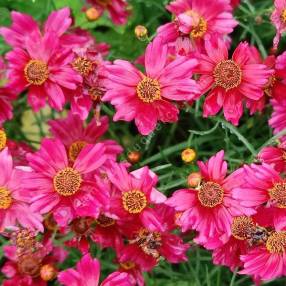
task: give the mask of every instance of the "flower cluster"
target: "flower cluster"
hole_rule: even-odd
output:
[[[172,15],[172,21],[159,27],[155,35],[149,39],[147,27],[136,26],[135,34],[140,41],[149,41],[143,54],[135,62],[109,57],[110,45],[96,41],[91,33],[75,26],[70,9],[66,7],[51,13],[44,24],[40,26],[30,15],[11,11],[12,24],[8,27],[0,27],[0,34],[11,48],[0,62],[0,233],[10,244],[3,247],[5,259],[1,271],[5,277],[3,285],[47,286],[52,280],[63,285],[86,286],[145,286],[143,273],[152,271],[163,260],[173,264],[188,261],[187,252],[193,243],[211,251],[214,264],[223,265],[248,275],[257,283],[286,275],[286,99],[286,51],[263,57],[253,43],[242,41],[233,49],[230,35],[238,24],[233,11],[240,1],[174,0],[165,7]],[[113,114],[113,121],[134,122],[141,135],[152,135],[158,123],[178,123],[180,113],[192,110],[194,102],[198,119],[216,116],[222,111],[224,118],[218,120],[235,131],[241,141],[248,144],[237,128],[246,108],[251,115],[264,112],[268,106],[273,110],[268,122],[278,142],[275,146],[270,140],[246,162],[229,171],[223,149],[204,161],[194,162],[198,154],[189,147],[180,154],[185,164],[192,164],[193,172],[188,175],[188,187],[165,194],[160,188],[164,176],[160,177],[144,163],[134,168],[141,155],[139,151],[124,161],[124,139],[112,140],[108,116]],[[33,145],[10,139],[5,124],[17,117],[18,108],[26,99],[28,107],[36,114],[47,106],[53,115],[47,121],[48,129],[47,134],[42,130],[41,141]],[[89,21],[99,19],[106,11],[115,25],[126,24],[129,14],[128,3],[123,0],[88,0],[83,8]],[[277,31],[273,41],[273,50],[277,51],[280,38],[286,30],[286,0],[275,0],[271,19]],[[100,280],[100,260],[93,257],[95,247],[113,255],[113,272]],[[71,248],[79,249],[80,257],[77,261],[66,259]]]

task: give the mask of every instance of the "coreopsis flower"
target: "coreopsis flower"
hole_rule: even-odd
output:
[[[271,16],[271,20],[276,29],[276,34],[273,40],[273,48],[276,49],[277,49],[281,36],[281,34],[285,32],[286,30],[286,1],[284,0],[275,0],[274,3],[275,8]]]
[[[33,286],[44,286],[48,285],[48,282],[54,280],[57,275],[57,264],[62,263],[67,256],[67,252],[62,248],[53,246],[51,239],[41,242],[36,242],[35,237],[29,236],[28,237],[26,232],[25,235],[20,236],[18,233],[16,241],[18,245],[8,245],[3,247],[5,257],[9,260],[2,266],[1,272],[8,278],[3,281],[3,286],[12,286],[16,285]],[[26,252],[19,251],[19,246],[28,248],[24,251]]]
[[[157,176],[147,167],[145,167],[129,173],[124,165],[120,164],[113,164],[110,170],[107,170],[108,179],[117,189],[117,191],[113,193],[110,203],[113,213],[119,218],[123,220],[131,221],[138,218],[146,228],[151,229],[155,229],[159,228],[163,229],[161,222],[151,206],[154,205],[163,203],[166,199],[165,195],[161,193],[155,188],[158,180]]]
[[[266,207],[265,211],[269,212],[269,216],[273,217],[273,224],[276,229],[281,229],[286,226],[285,221],[285,215],[286,199],[285,201],[286,184],[284,178],[271,166],[262,162],[262,165],[254,164],[244,166],[242,175],[243,179],[243,183],[233,189],[233,196],[241,205],[255,209],[257,209],[264,204]]]
[[[214,36],[217,38],[224,39],[226,35],[232,32],[237,23],[237,22],[233,17],[231,11],[232,9],[228,1],[222,0],[218,1],[198,0],[176,0],[167,5],[167,9],[176,17],[173,22],[166,24],[158,28],[158,35],[162,37],[166,43],[175,43],[177,52],[187,54],[195,50],[202,51],[204,50],[204,41]]]
[[[100,264],[98,260],[91,257],[90,254],[85,254],[77,264],[75,269],[71,268],[63,271],[58,274],[58,279],[61,284],[67,286],[73,285],[74,286],[92,285],[93,286],[132,286],[131,282],[127,273],[121,272],[114,272],[107,277],[102,283],[99,283],[100,269]]]
[[[263,148],[259,153],[258,155],[258,159],[262,162],[266,163],[273,166],[274,169],[279,172],[285,172],[286,170],[286,143],[284,142],[276,147],[272,146],[268,146]]]
[[[37,22],[29,15],[15,11],[11,12],[12,23],[11,27],[0,27],[0,35],[2,35],[7,43],[14,48],[21,48],[25,45],[27,40],[32,36],[39,39],[44,35],[49,33],[53,33],[55,37],[59,38],[60,43],[61,47],[74,47],[81,46],[88,43],[91,39],[87,35],[79,32],[79,30],[68,31],[72,23],[72,19],[70,16],[70,9],[66,7],[61,9],[57,11],[53,11],[49,16],[43,26],[42,32]]]
[[[114,121],[122,120],[129,121],[135,119],[135,123],[140,133],[146,135],[154,130],[158,121],[167,122],[177,122],[179,110],[171,101],[181,101],[190,100],[199,94],[199,90],[195,81],[191,79],[193,69],[197,64],[196,59],[188,59],[185,57],[179,57],[168,63],[168,49],[167,45],[162,45],[162,37],[157,37],[147,47],[145,55],[145,66],[146,74],[144,74],[127,61],[121,60],[116,60],[113,65],[106,66],[108,73],[108,79],[106,85],[107,91],[103,97],[103,101],[108,101],[117,108],[114,117]]]
[[[279,134],[278,133],[286,128],[286,114],[285,110],[286,106],[286,100],[276,100],[274,99],[270,101],[273,108],[273,111],[269,120],[269,125],[274,129],[273,133],[275,134]],[[282,142],[284,142],[286,138],[286,136],[281,136],[283,137],[279,138]]]
[[[194,229],[200,233],[196,238],[195,241],[206,246],[210,241],[214,244],[214,239],[219,246],[227,241],[231,234],[231,223],[234,216],[249,215],[256,213],[251,209],[244,207],[232,198],[232,189],[236,186],[240,184],[240,177],[241,169],[226,177],[227,169],[227,164],[223,159],[224,155],[224,151],[220,151],[209,159],[206,163],[199,161],[198,164],[202,178],[202,184],[196,189],[182,189],[177,191],[165,202],[176,209],[176,211],[181,213],[177,220],[177,224],[181,226],[183,232]]]
[[[12,101],[16,98],[15,94],[12,89],[7,86],[7,67],[2,57],[0,57],[0,126],[7,120],[8,120],[12,119],[13,115],[12,108]]]
[[[175,213],[174,209],[164,204],[160,204],[155,207],[153,211],[155,212],[160,222],[157,227],[154,226],[150,227],[138,223],[132,228],[126,230],[125,234],[128,239],[128,244],[120,252],[121,256],[120,261],[129,261],[135,263],[135,265],[139,265],[141,270],[146,271],[152,270],[157,264],[160,258],[163,257],[171,263],[179,263],[187,260],[186,253],[190,246],[188,243],[184,243],[182,239],[177,235],[173,234],[172,232],[177,226],[175,223]]]
[[[26,172],[25,179],[25,188],[32,194],[31,203],[32,209],[36,210],[43,214],[53,211],[54,220],[61,226],[65,226],[75,218],[89,216],[96,218],[100,212],[100,207],[106,203],[107,196],[105,194],[104,190],[98,190],[94,180],[90,180],[92,173],[103,165],[106,160],[105,149],[104,145],[100,143],[93,145],[87,145],[82,149],[73,163],[69,163],[66,149],[62,142],[57,139],[43,139],[40,150],[32,154],[28,154],[27,157],[31,170]]]
[[[77,87],[76,91],[74,91],[67,93],[68,98],[71,103],[71,109],[72,113],[77,114],[81,117],[82,120],[86,119],[92,106],[96,110],[98,104],[100,103],[101,99],[105,92],[104,82],[105,76],[105,72],[104,65],[108,63],[103,60],[103,54],[108,54],[108,47],[105,43],[97,44],[95,42],[87,47],[78,49],[74,49],[74,59],[72,63],[73,68],[82,76],[83,80],[82,84]]]
[[[41,223],[42,219],[41,215],[37,212],[32,211],[28,204],[29,196],[24,192],[23,187],[22,174],[20,170],[13,168],[13,161],[11,156],[8,151],[8,148],[6,148],[0,152],[0,220],[0,232],[3,232],[5,228],[14,227],[20,225],[23,227],[43,231],[43,227]]]
[[[58,111],[61,110],[66,102],[66,98],[64,93],[64,89],[68,89],[75,90],[77,86],[82,80],[81,76],[77,72],[73,70],[70,64],[73,55],[71,54],[70,50],[63,50],[60,45],[59,39],[54,32],[50,31],[41,38],[37,38],[32,36],[26,39],[25,46],[13,50],[6,54],[6,58],[9,63],[9,86],[19,92],[28,89],[28,102],[32,107],[34,111],[37,111],[45,106],[47,100],[50,106]]]
[[[273,71],[269,69],[263,64],[253,62],[252,54],[247,43],[240,43],[234,52],[231,59],[228,58],[228,51],[225,43],[220,40],[218,42],[212,41],[206,41],[205,47],[207,55],[201,54],[199,60],[198,72],[201,76],[200,81],[202,89],[202,94],[207,92],[207,96],[203,108],[203,113],[204,117],[215,115],[223,108],[224,113],[224,117],[235,125],[238,125],[239,120],[243,112],[243,102],[249,99],[257,101],[263,97],[263,89],[267,82]]]
[[[128,5],[127,1],[123,0],[88,0],[86,1],[90,4],[98,11],[99,15],[102,15],[106,9],[110,17],[114,24],[119,25],[126,24],[128,15],[127,6]]]
[[[117,155],[123,151],[122,147],[113,140],[100,140],[100,139],[108,129],[109,126],[108,121],[108,117],[104,116],[99,119],[99,122],[95,117],[87,124],[83,121],[82,121],[78,115],[73,114],[70,112],[67,117],[62,119],[50,120],[48,123],[50,127],[50,131],[52,135],[63,143],[67,151],[68,155],[68,159],[72,162],[74,162],[83,148],[88,144],[95,144],[100,141],[105,146],[106,150],[105,154],[107,155],[108,159],[116,160]]]
[[[286,231],[274,231],[269,234],[265,244],[257,247],[250,250],[245,254],[240,256],[240,258],[243,263],[243,269],[238,273],[256,276],[262,280],[269,280],[280,277],[285,275],[286,271],[286,263],[285,259],[286,255]]]

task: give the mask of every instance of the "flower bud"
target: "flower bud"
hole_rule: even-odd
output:
[[[195,150],[190,148],[186,148],[186,149],[182,151],[181,156],[182,160],[186,163],[190,163],[196,158],[196,154]]]
[[[100,16],[100,14],[98,10],[94,7],[90,7],[92,8],[87,9],[85,13],[86,15],[87,20],[93,22],[91,21],[96,21]]]
[[[138,151],[131,151],[133,152],[129,152],[127,158],[128,162],[132,164],[135,164],[139,162],[141,158],[141,153]]]
[[[197,187],[200,183],[202,178],[201,174],[198,172],[192,172],[194,173],[190,173],[187,179],[187,183],[189,187],[193,188]]]
[[[56,278],[57,274],[57,272],[55,268],[52,264],[46,264],[42,266],[40,270],[40,276],[42,280],[46,281],[50,281]]]
[[[146,40],[148,35],[148,31],[146,27],[141,25],[137,25],[135,28],[134,32],[136,37],[138,37],[136,38],[142,41]]]

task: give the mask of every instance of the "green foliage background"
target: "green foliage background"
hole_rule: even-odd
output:
[[[261,147],[276,140],[267,124],[271,111],[270,106],[261,114],[250,117],[247,111],[238,129],[225,121],[222,116],[207,119],[203,119],[201,113],[202,100],[197,102],[191,107],[183,106],[179,122],[167,125],[159,125],[153,133],[146,137],[139,136],[133,124],[121,123],[112,123],[107,135],[122,144],[126,149],[125,157],[128,151],[139,150],[142,154],[142,160],[134,168],[147,164],[159,175],[160,181],[159,189],[169,195],[176,189],[186,186],[186,177],[190,171],[196,170],[196,164],[187,165],[183,164],[180,158],[181,151],[187,147],[196,148],[199,159],[205,159],[221,149],[226,150],[226,158],[229,163],[229,171],[232,171],[244,163],[253,161]],[[10,11],[15,10],[29,14],[42,23],[52,10],[67,6],[71,8],[77,26],[90,30],[97,40],[109,43],[111,47],[110,60],[118,58],[133,60],[142,54],[147,44],[136,39],[133,32],[136,25],[143,23],[148,29],[151,38],[159,25],[171,20],[171,16],[164,7],[168,0],[130,0],[131,16],[127,25],[122,27],[117,27],[113,25],[106,15],[96,22],[88,22],[81,10],[85,2],[80,0],[0,0],[0,26],[10,25]],[[178,265],[171,265],[162,261],[158,267],[150,274],[146,275],[146,285],[155,286],[220,286],[224,285],[237,286],[245,286],[253,284],[248,277],[232,273],[226,268],[212,265],[210,253],[194,245],[189,252],[189,261]],[[269,16],[273,8],[272,0],[244,0],[235,12],[236,19],[240,22],[232,36],[233,40],[232,49],[236,46],[238,42],[247,40],[252,44],[257,46],[264,57],[268,54],[272,44],[272,40],[275,32],[269,20]],[[41,112],[28,117],[23,115],[30,110],[26,103],[26,98],[23,93],[15,104],[15,115],[12,121],[6,123],[5,128],[11,139],[28,142],[37,148],[41,137],[48,135],[45,126],[47,119],[56,116],[53,112]],[[110,251],[104,251],[94,248],[92,253],[101,260],[104,276],[116,268],[112,261],[115,255]],[[64,268],[73,266],[80,256],[77,250],[72,250]],[[0,55],[6,53],[10,49],[0,38]],[[38,133],[38,139],[31,139],[28,131],[23,129],[23,125],[32,127],[31,133]],[[114,112],[110,106],[106,105],[101,109],[111,118]],[[279,279],[265,284],[270,285],[285,285],[286,279]],[[0,247],[0,267],[4,261],[2,251]],[[285,41],[281,42],[281,52],[285,47]],[[7,241],[0,237],[3,246]],[[56,244],[62,244],[63,240],[57,240]]]

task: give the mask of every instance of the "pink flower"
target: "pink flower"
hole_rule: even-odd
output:
[[[286,226],[285,221],[285,213],[284,209],[286,206],[285,194],[286,188],[286,184],[284,178],[275,170],[269,165],[264,163],[261,165],[254,164],[248,165],[243,166],[243,172],[241,175],[243,179],[242,184],[238,186],[233,189],[233,196],[242,206],[251,208],[255,210],[264,205],[267,211],[273,218],[273,224],[276,229],[281,229]]]
[[[164,204],[155,205],[154,211],[159,222],[157,227],[152,226],[152,227],[145,226],[138,223],[132,228],[126,230],[125,235],[127,236],[129,244],[122,249],[118,251],[121,254],[120,261],[129,261],[134,263],[139,266],[142,271],[150,271],[157,265],[158,261],[161,256],[171,263],[179,263],[187,260],[186,252],[189,248],[189,244],[184,242],[179,236],[172,233],[173,230],[177,227],[175,224],[175,213],[174,209]]]
[[[0,90],[0,126],[7,120],[8,120],[12,119],[13,115],[12,110],[12,106],[11,102],[16,98],[16,96],[12,89],[8,86],[6,85],[7,77],[7,69],[6,65],[3,60],[0,56],[0,80],[4,82],[4,86],[1,85]]]
[[[100,141],[105,146],[107,158],[115,161],[117,156],[123,151],[122,147],[112,140],[100,140],[100,139],[108,129],[109,126],[108,121],[108,117],[104,116],[100,118],[98,123],[97,118],[93,118],[87,125],[76,114],[69,113],[68,117],[63,119],[50,120],[48,124],[50,125],[50,131],[55,138],[59,140],[63,143],[67,150],[68,156],[70,161],[74,162],[82,149],[88,144],[95,144]]]
[[[284,144],[282,144],[277,147],[271,146],[265,147],[260,151],[258,155],[258,159],[262,162],[266,163],[273,166],[274,169],[279,172],[285,172],[286,170],[286,146],[284,141]]]
[[[64,249],[54,246],[51,240],[49,239],[40,242],[36,242],[33,249],[29,248],[24,251],[18,246],[12,245],[7,245],[3,248],[5,257],[8,259],[0,271],[9,279],[4,280],[3,286],[12,286],[16,285],[31,286],[46,286],[48,282],[56,278],[57,270],[56,268],[58,263],[62,263],[66,258],[68,253]],[[22,235],[21,240],[22,245],[29,246],[30,241],[25,240]],[[28,239],[32,239],[30,235]]]
[[[126,10],[128,3],[124,0],[113,0],[109,1],[103,0],[87,0],[87,2],[94,6],[99,12],[101,14],[103,14],[105,10],[107,10],[109,14],[109,15],[112,20],[114,24],[119,25],[126,24],[128,15],[127,8]]]
[[[128,273],[114,272],[107,277],[103,282],[99,284],[100,268],[100,264],[98,260],[93,258],[87,253],[77,264],[75,269],[71,268],[61,272],[58,275],[58,279],[60,283],[66,286],[99,286],[97,285],[106,286],[132,286],[129,277]]]
[[[243,254],[240,258],[243,263],[243,268],[245,268],[238,273],[244,274],[256,276],[263,280],[269,280],[283,276],[286,274],[286,231],[273,231],[269,236],[265,244],[266,245],[259,246],[251,250],[244,255]]]
[[[8,139],[7,144],[7,146],[11,155],[13,159],[13,162],[15,166],[24,166],[28,164],[28,162],[26,159],[26,155],[31,152],[33,152],[33,148],[24,142],[18,142]]]
[[[223,41],[218,41],[217,44],[213,41],[207,41],[205,46],[207,55],[201,55],[199,60],[198,73],[201,74],[200,81],[203,90],[202,93],[208,92],[203,108],[203,115],[206,117],[217,114],[222,107],[224,112],[224,117],[235,125],[237,125],[243,112],[243,101],[249,99],[257,101],[263,97],[263,89],[273,71],[268,69],[264,64],[257,63],[253,63],[253,58],[251,52],[247,43],[240,43],[235,50],[231,59],[228,59],[228,51],[226,45]]]
[[[177,211],[182,213],[177,222],[182,228],[183,232],[194,229],[198,231],[199,234],[195,241],[207,247],[212,248],[206,244],[216,242],[219,246],[227,241],[231,234],[231,223],[234,216],[247,215],[254,214],[253,210],[244,207],[232,198],[232,189],[236,186],[240,184],[241,178],[241,170],[238,170],[226,178],[227,164],[223,159],[224,155],[224,151],[220,151],[209,159],[206,163],[198,162],[199,167],[203,178],[203,182],[198,189],[184,189],[176,191],[167,201],[167,204],[175,208]]]
[[[231,8],[229,1],[223,0],[218,1],[198,0],[177,0],[170,3],[167,7],[168,10],[175,15],[175,20],[158,28],[158,35],[162,37],[166,43],[175,43],[177,51],[180,53],[184,53],[188,54],[195,50],[204,51],[204,41],[214,36],[217,38],[222,39],[228,34],[232,32],[237,23],[234,19],[231,13]]]
[[[278,133],[286,128],[286,111],[285,113],[286,107],[286,100],[279,100],[272,99],[271,102],[273,109],[273,111],[271,117],[269,121],[269,125],[274,129],[273,133],[275,134],[279,134]],[[282,142],[285,141],[286,136],[281,136],[283,137],[279,138]]]
[[[281,36],[282,33],[286,31],[286,1],[284,0],[275,0],[274,3],[275,8],[271,16],[271,20],[276,29],[276,34],[273,40],[273,45],[274,49],[277,49]]]
[[[100,143],[93,145],[86,145],[81,151],[73,163],[69,164],[66,150],[64,145],[57,139],[44,139],[41,145],[41,149],[33,154],[28,154],[27,159],[32,170],[26,173],[25,180],[25,187],[32,194],[31,204],[31,208],[43,214],[52,211],[55,219],[60,226],[65,226],[73,219],[77,217],[91,216],[95,218],[100,214],[100,206],[106,204],[107,196],[103,190],[99,191],[94,180],[90,180],[93,172],[103,165],[106,160],[105,149],[104,145]]]
[[[102,52],[106,55],[106,44],[103,43],[102,45],[93,43],[93,44],[87,47],[78,49],[74,49],[75,57],[72,63],[73,68],[82,76],[83,80],[82,84],[78,86],[76,91],[71,91],[67,94],[71,103],[71,110],[73,114],[78,114],[82,120],[86,119],[92,106],[97,112],[98,106],[96,106],[100,103],[101,99],[105,92],[104,82],[105,76],[104,64],[109,64],[103,60],[103,56]]]
[[[11,155],[8,153],[8,149],[6,148],[0,152],[0,232],[4,231],[4,228],[15,227],[19,224],[24,227],[33,229],[43,231],[43,227],[41,222],[42,218],[38,212],[33,212],[30,208],[27,202],[29,198],[27,194],[23,191],[23,185],[22,174],[20,170],[13,168],[13,163]]]
[[[125,166],[121,164],[113,164],[111,170],[107,172],[108,178],[118,191],[112,195],[110,203],[113,214],[114,214],[119,218],[126,221],[126,223],[135,219],[138,219],[142,222],[143,226],[151,230],[159,228],[163,230],[163,226],[157,215],[151,207],[151,203],[154,207],[154,205],[162,203],[166,200],[166,197],[155,188],[158,180],[157,176],[147,167],[144,167],[129,174]]]
[[[43,31],[41,31],[37,22],[29,15],[14,11],[11,12],[12,24],[10,28],[4,27],[0,27],[0,35],[2,35],[7,43],[14,48],[21,48],[26,45],[26,41],[29,40],[32,35],[39,40],[41,38],[41,34],[45,36],[50,33],[54,34],[56,38],[59,38],[60,43],[62,47],[75,47],[79,45],[81,46],[86,43],[90,41],[90,38],[85,35],[78,33],[78,30],[71,33],[67,33],[68,30],[72,23],[72,19],[70,16],[70,9],[66,7],[57,11],[53,11],[49,16],[43,27]]]
[[[28,88],[28,101],[35,112],[44,107],[47,99],[51,107],[57,110],[61,110],[66,102],[64,91],[64,89],[68,89],[75,90],[77,86],[81,81],[81,76],[74,71],[70,65],[72,59],[72,55],[69,50],[63,50],[60,45],[59,39],[54,32],[51,31],[42,38],[37,39],[31,35],[26,41],[26,45],[22,48],[16,48],[5,55],[9,63],[9,84],[10,88],[14,88],[18,93]]]
[[[113,65],[108,65],[106,68],[109,73],[106,85],[107,91],[103,98],[103,101],[108,101],[116,107],[115,121],[120,120],[130,121],[135,119],[135,123],[140,133],[146,135],[154,130],[158,120],[165,122],[174,122],[178,120],[179,109],[171,102],[189,100],[199,93],[198,88],[194,80],[191,79],[193,69],[198,62],[194,59],[188,59],[184,57],[179,57],[168,63],[168,47],[162,44],[162,38],[158,37],[148,45],[145,55],[145,65],[146,75],[143,74],[129,62],[121,60],[116,60]]]

